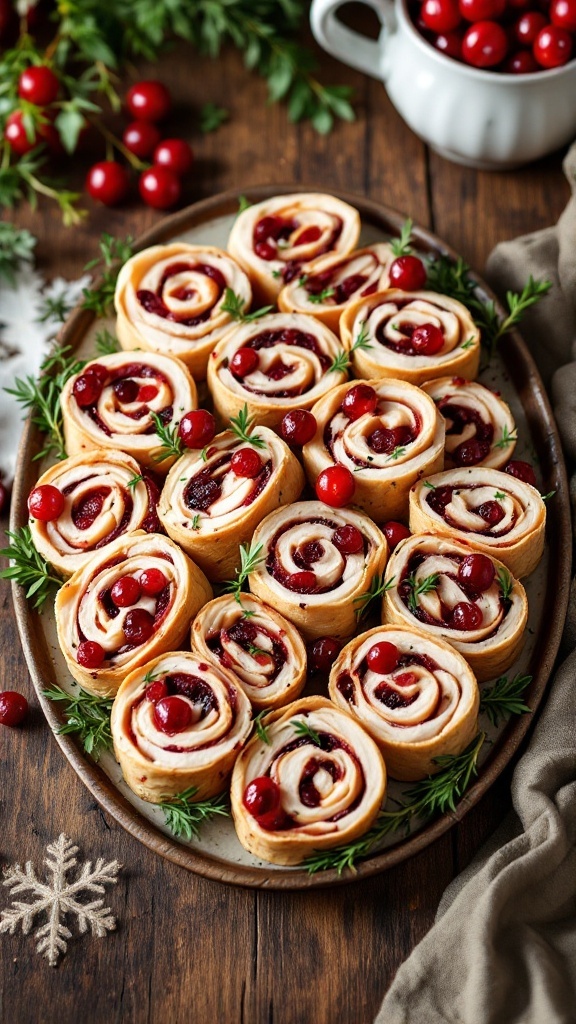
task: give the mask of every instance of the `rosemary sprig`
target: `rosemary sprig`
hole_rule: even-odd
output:
[[[507,676],[501,676],[492,688],[481,690],[480,713],[485,713],[493,726],[497,726],[502,719],[510,715],[519,715],[532,712],[522,699],[524,693],[532,681],[532,675],[522,675],[518,673],[513,679],[509,680]]]
[[[85,364],[84,360],[79,360],[72,355],[70,346],[56,347],[44,360],[37,380],[30,375],[24,378],[16,378],[12,388],[5,388],[6,392],[14,396],[23,409],[31,412],[32,422],[47,438],[46,447],[33,458],[36,460],[53,453],[58,460],[66,458],[60,399],[63,388],[68,379],[81,371]]]
[[[387,458],[387,461],[392,460],[396,461],[398,459],[404,456],[407,448],[401,446],[397,446],[391,453]]]
[[[223,591],[233,594],[236,601],[242,606],[241,596],[242,588],[248,577],[258,566],[262,560],[262,553],[263,547],[262,543],[255,545],[251,542],[249,546],[241,545],[239,549],[241,564],[239,569],[236,568],[235,579],[226,582],[223,587]]]
[[[344,372],[348,370],[350,363],[350,357],[354,351],[361,349],[367,349],[372,347],[368,340],[369,336],[367,325],[367,320],[362,320],[361,325],[360,332],[354,342],[348,354],[346,351],[339,352],[328,369],[328,372]]]
[[[318,293],[308,293],[308,301],[312,304],[321,304],[335,295],[335,289],[332,287],[327,287]]]
[[[146,683],[150,683],[154,681],[162,675],[162,672],[155,672],[151,669],[149,669],[144,676],[142,680]]]
[[[144,480],[144,478],[142,474],[135,475],[128,481],[127,485],[130,490],[135,490],[138,484]]]
[[[179,435],[177,426],[173,427],[164,424],[157,413],[151,412],[151,417],[155,425],[157,435],[161,442],[161,450],[154,458],[154,462],[161,462],[169,458],[178,458],[182,455],[183,449],[183,445]]]
[[[512,577],[506,568],[500,568],[497,573],[497,577],[501,592],[502,599],[504,602],[508,601],[512,592],[514,586],[514,582]]]
[[[358,350],[363,350],[373,347],[369,341],[369,332],[367,323],[367,319],[360,322],[360,331],[351,348],[351,352]]]
[[[394,584],[395,577],[390,577],[392,578],[385,582],[384,575],[376,574],[371,582],[369,590],[355,598],[353,603],[357,605],[356,610],[356,618],[358,622],[365,617],[372,602],[382,596],[386,592],[392,588]]]
[[[198,513],[196,514],[195,514],[192,520],[191,527],[189,527],[193,530],[198,530],[200,527],[200,518],[201,518],[199,513]]]
[[[340,351],[335,357],[327,372],[346,372],[349,365],[349,354],[345,351]]]
[[[247,404],[245,404],[236,417],[230,417],[230,428],[236,435],[239,439],[247,442],[259,449],[265,448],[266,442],[259,435],[250,433],[254,421],[254,417],[249,416]]]
[[[507,447],[511,444],[517,441],[517,434],[509,432],[507,424],[504,424],[502,432],[502,436],[499,441],[494,443],[494,448],[503,449]]]
[[[32,263],[37,240],[27,229],[19,229],[13,224],[6,222],[0,222],[0,276],[10,284],[15,282],[15,272],[22,263]]]
[[[270,737],[263,720],[270,713],[269,709],[265,709],[253,718],[253,724],[255,733],[261,741],[268,745],[271,745]]]
[[[396,258],[412,253],[412,248],[410,244],[413,226],[412,218],[408,218],[403,224],[401,228],[399,237],[391,240],[390,245],[393,253]]]
[[[238,197],[238,214],[239,214],[250,208],[253,204],[243,194]]]
[[[269,658],[269,652],[253,644],[249,644],[247,649],[249,654],[253,657],[258,657],[256,656],[263,655]]]
[[[229,287],[226,287],[224,294],[224,299],[220,307],[221,311],[226,312],[230,315],[233,320],[243,323],[253,322],[268,313],[275,308],[273,305],[268,305],[249,313],[245,313],[246,301]]]
[[[545,502],[549,500],[557,493],[555,489],[542,496],[541,494],[542,501]]]
[[[461,349],[466,350],[470,348],[475,344],[475,340],[474,337],[471,337],[461,344]]]
[[[469,266],[459,257],[455,263],[446,256],[431,257],[427,264],[427,289],[447,295],[469,306],[474,296],[476,286],[474,281],[469,276]]]
[[[229,816],[229,811],[225,794],[195,803],[193,799],[199,788],[192,786],[170,800],[159,803],[165,817],[165,824],[176,837],[184,836],[188,841],[199,837],[202,824],[217,815]]]
[[[120,351],[120,346],[116,337],[107,329],[103,329],[96,334],[95,342],[96,352],[100,355],[105,355],[114,354]]]
[[[367,856],[376,844],[387,835],[401,828],[408,828],[414,816],[427,819],[437,814],[456,810],[456,801],[464,794],[473,776],[477,775],[479,754],[487,735],[481,731],[462,754],[441,756],[434,760],[440,767],[440,772],[419,782],[404,794],[405,800],[396,811],[390,812],[382,810],[372,828],[360,839],[325,852],[313,854],[304,861],[309,873],[332,869],[340,874],[347,868],[354,871],[356,862]]]
[[[61,734],[72,734],[77,735],[83,746],[84,751],[98,761],[101,753],[112,748],[112,738],[110,726],[110,717],[113,700],[94,696],[81,689],[74,695],[70,694],[57,685],[43,691],[44,696],[55,702],[60,702],[64,704],[63,712],[67,722],[57,730]]]
[[[115,238],[108,233],[103,233],[99,244],[100,255],[87,263],[84,269],[86,271],[95,269],[101,276],[101,281],[97,288],[84,289],[82,307],[92,311],[98,316],[105,316],[112,308],[117,277],[121,267],[134,253],[133,245],[135,240],[129,235],[124,240]]]
[[[297,736],[310,739],[313,744],[320,747],[321,741],[318,732],[311,727],[307,721],[302,719],[300,720],[294,720],[292,723],[293,729]]]
[[[417,584],[414,572],[404,580],[409,587],[408,602],[410,610],[416,614],[418,607],[418,597],[422,594],[428,593],[436,589],[439,579],[439,573],[433,573],[426,577]]]
[[[0,556],[9,558],[11,562],[10,566],[0,571],[0,578],[10,579],[26,589],[25,594],[27,599],[34,597],[33,608],[37,609],[41,607],[49,595],[54,586],[58,588],[62,586],[63,580],[53,573],[50,567],[34,546],[29,526],[24,526],[15,531],[6,531],[6,535],[9,539],[10,546],[0,550]]]
[[[436,489],[436,485],[432,484],[430,481],[426,480],[424,481],[423,482],[423,486],[428,489],[432,490]]]

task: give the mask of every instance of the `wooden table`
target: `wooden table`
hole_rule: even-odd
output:
[[[2,835],[0,854],[4,864],[30,859],[41,868],[46,844],[65,831],[77,842],[86,858],[117,858],[124,866],[118,886],[107,891],[107,902],[119,919],[118,931],[101,941],[85,938],[70,941],[68,953],[55,971],[36,955],[32,936],[2,936],[0,1015],[5,1022],[54,1021],[60,1024],[111,1024],[115,1021],[158,1024],[364,1024],[371,1021],[399,965],[432,925],[441,894],[452,878],[466,865],[509,807],[509,771],[462,823],[410,862],[368,881],[331,890],[293,894],[235,889],[199,878],[149,852],[100,810],[62,755],[41,714],[28,677],[15,626],[9,588],[2,583],[0,688],[21,689],[33,708],[26,728],[0,731]],[[351,82],[357,89],[358,120],[321,139],[309,126],[289,126],[284,108],[267,106],[264,84],[244,71],[239,55],[227,52],[218,63],[201,59],[181,46],[152,73],[171,87],[179,105],[170,127],[172,134],[187,134],[198,152],[195,172],[186,198],[191,202],[224,189],[264,183],[305,183],[325,189],[343,189],[384,202],[438,233],[480,273],[494,243],[555,222],[569,195],[558,154],[533,166],[510,173],[483,173],[451,164],[427,149],[400,120],[380,85],[325,58],[321,60],[324,81]],[[93,254],[101,232],[139,234],[161,216],[135,202],[121,210],[94,209],[81,229],[63,229],[54,209],[19,210],[16,219],[39,237],[38,256],[43,273],[75,276]],[[211,136],[194,136],[194,110],[208,100],[231,108],[231,122]]]

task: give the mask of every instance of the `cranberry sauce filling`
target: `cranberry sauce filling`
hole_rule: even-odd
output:
[[[312,335],[294,328],[287,328],[282,330],[275,330],[263,331],[247,341],[244,347],[258,351],[272,348],[279,344],[308,350],[314,353],[320,364],[322,369],[325,373],[331,364],[331,359],[321,349],[317,341]],[[265,373],[269,380],[279,381],[289,374],[293,372],[293,364],[285,362],[283,357],[279,354],[272,362]],[[302,393],[301,386],[288,389],[274,391],[274,397],[293,397]],[[243,381],[244,389],[254,394],[264,393]]]
[[[181,262],[170,265],[164,273],[157,292],[146,290],[137,291],[137,298],[142,307],[148,312],[168,320],[179,323],[185,326],[193,327],[206,321],[211,315],[210,309],[194,317],[180,316],[170,310],[164,302],[163,297],[165,287],[172,277],[184,272],[194,272],[202,274],[212,279],[218,288],[218,293],[214,306],[219,301],[226,287],[226,281],[219,270],[207,264],[193,264]],[[183,286],[171,292],[174,298],[183,301],[191,299],[197,294],[195,289]]]
[[[307,245],[317,242],[321,237],[322,231],[319,226],[311,225],[303,230],[291,244],[290,237],[299,226],[297,220],[289,220],[277,215],[266,215],[255,224],[253,232],[253,247],[256,255],[267,262],[282,258],[282,242],[285,248]],[[290,259],[286,261],[282,273],[283,281],[287,283],[295,278],[303,262],[324,254],[332,249],[342,232],[343,223],[339,217],[334,217],[334,226],[323,244],[317,248],[312,257],[308,255],[301,260]]]
[[[271,541],[266,559],[266,569],[271,576],[292,593],[325,593],[335,589],[343,582],[341,577],[329,586],[302,590],[297,579],[300,573],[290,574],[278,561],[276,555],[276,549],[279,539],[285,532],[293,527],[295,523],[287,523],[275,535]],[[322,557],[324,550],[322,540],[306,543],[296,550],[293,556],[295,564],[304,572],[310,571],[315,563]],[[338,524],[328,519],[322,518],[312,518],[306,521],[312,524],[318,524],[330,527],[335,532],[338,528]],[[364,539],[365,554],[367,543]]]
[[[404,336],[400,339],[392,340],[386,336],[385,331],[387,324],[387,320],[379,324],[375,333],[376,340],[382,345],[388,349],[399,354],[411,356],[415,356],[423,354],[412,345],[411,338],[418,325],[409,322],[402,319],[402,309],[409,304],[412,300],[408,298],[404,301],[401,299],[394,299],[395,303],[398,307],[398,311],[391,319],[391,324]]]
[[[157,483],[148,473],[143,473],[144,482],[147,489],[148,499],[148,511],[142,523],[142,527],[146,532],[153,533],[164,532],[157,513],[157,507],[160,495],[160,489]]]
[[[148,414],[148,403],[157,395],[157,390],[147,398],[141,396],[139,383],[133,378],[152,378],[159,383],[169,384],[167,378],[159,371],[150,365],[138,363],[133,363],[109,370],[107,379],[102,386],[111,385],[118,406],[129,404],[139,401],[139,408],[129,413],[123,411],[124,415],[135,420],[141,419]],[[112,432],[99,415],[97,404],[83,406],[82,411],[87,414],[101,431],[108,436],[112,436]],[[173,406],[168,406],[157,413],[164,424],[171,421],[173,414]],[[151,434],[155,432],[155,426],[151,425],[144,433]],[[89,370],[88,366],[85,372]]]
[[[269,659],[272,658],[274,665],[273,673],[269,676],[270,683],[274,681],[288,659],[288,650],[279,638],[264,627],[240,617],[231,627],[206,638],[206,644],[224,666],[234,670],[234,663],[223,648],[222,637],[228,639],[237,644],[254,658],[256,662],[265,666],[269,664]],[[256,638],[258,634],[263,634],[272,642],[272,651],[264,651],[257,647]]]
[[[155,608],[153,616],[154,633],[158,629],[173,603],[173,586],[169,582],[155,597]],[[109,618],[115,618],[121,610],[112,600],[111,587],[99,592],[98,599]],[[114,651],[106,651],[106,660],[111,660],[117,655],[126,653],[141,645],[127,642]],[[82,642],[86,638],[77,623],[78,634]],[[119,558],[109,563],[109,565],[119,564],[123,559]],[[108,567],[103,565],[102,570]],[[172,562],[171,558],[166,560]]]
[[[71,515],[74,524],[76,528],[82,531],[88,529],[94,522],[100,514],[105,500],[110,493],[111,488],[103,487],[94,490],[91,494],[85,496],[72,506]],[[73,488],[65,488],[68,492]],[[105,538],[107,543],[109,538]]]
[[[352,678],[349,673],[343,673],[338,679],[336,684],[337,688],[344,698],[349,703],[355,703],[354,696],[354,686]]]
[[[334,782],[338,781],[342,777],[342,772],[339,766],[330,760],[313,757],[310,758],[305,767],[299,785],[299,793],[300,799],[304,806],[312,808],[318,806],[321,801],[321,796],[314,783],[314,777],[319,770],[324,769],[331,777]]]
[[[435,513],[442,517],[447,524],[463,532],[473,532],[453,519],[446,511],[447,505],[451,502],[453,494],[459,494],[458,485],[445,485],[440,487],[435,487],[428,490],[426,496],[426,502]],[[497,500],[492,500],[480,504],[470,509],[473,513],[480,516],[490,526],[495,526],[502,521],[506,514]],[[482,531],[482,536],[493,536],[500,537],[505,535],[501,532],[496,533],[490,530]],[[468,492],[484,486],[484,484],[472,485],[459,485],[465,488]],[[514,512],[506,532],[510,532],[515,524],[517,516]]]
[[[378,287],[378,279],[364,287],[371,276],[377,272],[382,265],[376,256],[371,256],[371,267],[363,273],[350,274],[337,283],[333,280],[335,276],[342,267],[342,263],[336,270],[329,269],[318,274],[307,277],[305,283],[306,292],[310,295],[319,295],[323,292],[331,292],[322,300],[334,305],[340,305],[348,302],[357,292],[359,297],[364,297],[375,292]]]
[[[401,448],[405,448],[416,440],[420,434],[422,427],[421,417],[414,410],[409,409],[414,422],[411,426],[405,425],[389,428],[383,425],[376,427],[367,438],[368,445],[373,452],[378,455],[383,454],[389,455]],[[324,427],[323,441],[326,448],[337,462],[334,452],[335,443],[341,435],[342,431],[335,431],[334,426],[335,416],[346,415],[342,405]],[[366,460],[355,454],[348,453],[348,457],[357,466],[370,469],[373,457],[369,456]],[[371,416],[377,418],[379,414],[378,404]]]
[[[212,505],[221,497],[222,489],[221,479],[226,472],[233,472],[230,467],[233,452],[224,452],[221,457],[192,477],[184,488],[184,502],[190,510],[198,512],[208,512]],[[272,461],[270,458],[262,467],[258,475],[251,480],[253,487],[242,503],[242,507],[250,505],[261,493],[270,479],[273,471]]]
[[[184,672],[167,674],[161,678],[168,690],[168,696],[183,696],[189,698],[201,710],[197,721],[202,721],[210,711],[219,711],[219,704],[217,698],[212,689],[201,677]],[[229,704],[232,714],[232,726],[236,719],[237,707],[236,690],[226,684]],[[205,744],[193,744],[193,749],[197,751],[207,749],[217,744],[221,740],[215,739]],[[162,749],[170,752],[185,753],[191,748],[175,745],[169,745]],[[145,689],[133,706],[133,710],[147,698]],[[208,671],[208,665],[200,663],[199,668],[203,671]]]

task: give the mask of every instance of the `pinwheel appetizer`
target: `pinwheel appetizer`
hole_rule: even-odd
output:
[[[355,638],[340,653],[330,674],[329,693],[336,705],[358,720],[374,739],[383,753],[389,775],[403,781],[415,781],[439,771],[438,757],[460,754],[476,735],[479,704],[479,691],[473,672],[463,657],[448,644],[413,628],[388,625],[375,628]]]
[[[528,575],[537,567],[543,552],[545,538],[546,506],[536,488],[509,474],[483,467],[455,469],[428,477],[414,486],[410,493],[410,530],[414,533],[437,532],[468,544],[476,550],[499,559],[517,579]]]
[[[350,637],[356,629],[358,616],[371,587],[383,573],[388,551],[385,537],[371,519],[362,512],[348,508],[333,509],[318,501],[302,501],[282,508],[268,515],[255,531],[251,547],[259,559],[249,578],[250,591],[276,609],[298,627],[307,640],[327,635],[341,639]]]
[[[384,377],[402,379],[418,385],[435,378],[453,374],[472,379],[478,374],[480,352],[480,333],[466,307],[456,300],[434,292],[424,291],[405,292],[397,289],[390,289],[359,300],[348,306],[341,317],[340,332],[342,340],[350,354],[354,375],[360,378],[378,379]]]
[[[135,349],[178,357],[185,363],[196,380],[205,379],[208,358],[215,345],[233,324],[231,313],[225,309],[226,289],[230,289],[242,307],[249,308],[252,294],[249,279],[230,255],[214,247],[175,242],[168,245],[157,245],[139,252],[123,265],[116,284],[115,301],[117,316],[116,330],[122,349]]]
[[[197,406],[197,394],[194,380],[182,362],[167,355],[122,352],[100,357],[97,362],[91,362],[78,374],[70,378],[63,389],[61,401],[66,451],[70,455],[101,448],[125,451],[143,465],[165,473],[174,460],[174,455],[164,459],[166,453],[157,432],[156,415],[164,428],[176,428],[183,415]]]
[[[458,377],[443,377],[421,385],[422,389],[432,398],[446,422],[445,467],[480,465],[498,469],[504,467],[511,457],[517,440],[515,423],[509,407],[498,394],[481,384]]]
[[[275,303],[283,285],[299,276],[302,265],[328,253],[347,254],[355,248],[360,234],[360,218],[357,210],[340,200],[325,193],[302,193],[276,196],[248,207],[237,216],[228,241],[228,250],[249,276],[255,295],[260,302]]]
[[[344,367],[333,366],[341,349],[339,341],[329,329],[312,317],[302,314],[273,313],[237,327],[220,342],[210,357],[208,368],[208,385],[212,394],[215,408],[224,422],[237,415],[246,404],[251,416],[255,417],[259,425],[278,427],[285,413],[295,409],[309,409],[324,394],[348,378]]]
[[[298,697],[306,682],[306,651],[299,633],[291,623],[272,608],[250,594],[242,594],[240,601],[230,594],[211,601],[199,611],[192,625],[191,643],[202,657],[229,670],[256,709],[281,707]]]
[[[340,318],[345,308],[353,302],[389,287],[389,268],[395,257],[391,245],[387,243],[378,243],[355,251],[346,256],[325,255],[302,267],[301,273],[284,286],[278,297],[279,309],[288,312],[309,313],[324,323],[338,335]]]
[[[167,477],[158,508],[160,519],[166,531],[194,560],[213,581],[228,580],[239,566],[239,545],[250,540],[255,528],[270,511],[298,499],[304,486],[304,476],[301,466],[286,444],[268,428],[261,427],[242,439],[234,431],[226,431],[216,436],[204,451],[190,451],[177,461]]]
[[[156,510],[159,491],[151,477],[142,475],[140,467],[129,455],[104,449],[96,449],[58,462],[41,475],[31,496],[47,488],[56,492],[61,510],[48,519],[30,517],[29,523],[34,545],[40,553],[62,576],[67,577],[88,562],[95,552],[101,552],[114,540],[140,529],[150,532],[159,532],[160,525]]]
[[[359,837],[369,829],[377,815],[386,793],[386,769],[376,744],[348,714],[344,714],[325,698],[312,696],[300,700],[272,713],[263,720],[265,739],[256,734],[242,750],[234,767],[231,788],[232,813],[239,840],[250,853],[274,864],[297,865],[315,851],[328,849]]]
[[[112,696],[129,672],[159,654],[178,646],[187,634],[191,619],[212,596],[210,584],[199,568],[166,536],[138,531],[125,537],[121,537],[96,554],[61,587],[56,597],[55,614],[59,642],[71,675],[90,693],[100,696]]]
[[[409,492],[414,483],[426,475],[443,468],[444,438],[444,422],[431,399],[418,388],[403,381],[384,379],[379,381],[348,383],[334,389],[315,404],[312,411],[317,423],[316,435],[303,449],[305,468],[310,484],[314,483],[322,471],[336,464],[343,465],[354,474],[354,501],[377,522],[407,517]]]
[[[112,707],[111,726],[115,754],[127,784],[142,799],[155,803],[169,799],[192,787],[196,788],[195,801],[205,800],[224,791],[239,750],[245,742],[251,730],[251,711],[250,702],[229,672],[200,659],[196,653],[178,651],[165,653],[132,671],[121,685]]]
[[[524,589],[503,564],[491,556],[474,551],[470,546],[437,534],[417,534],[400,543],[389,560],[386,576],[390,583],[383,598],[383,622],[416,628],[447,641],[466,658],[479,681],[491,679],[506,671],[518,656],[523,645],[528,615],[528,605]]]

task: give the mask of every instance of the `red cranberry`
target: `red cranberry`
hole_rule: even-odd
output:
[[[122,137],[124,144],[128,150],[142,160],[148,158],[153,152],[160,141],[161,136],[158,128],[150,122],[142,120],[137,120],[130,123],[125,129]]]
[[[504,517],[505,513],[501,506],[495,501],[488,501],[482,504],[476,511],[485,521],[491,525],[497,525]]]
[[[268,238],[277,239],[284,226],[282,218],[275,216],[265,216],[255,225],[254,232],[254,238],[255,242],[265,242]]]
[[[28,702],[24,696],[15,691],[5,691],[0,693],[0,724],[11,727],[21,724],[28,712]]]
[[[426,281],[426,269],[420,258],[410,255],[405,256],[401,256],[394,260],[390,267],[389,274],[390,282],[391,286],[407,291],[412,291],[424,288]]]
[[[268,776],[261,776],[254,779],[246,786],[243,797],[244,806],[263,829],[274,829],[283,817],[281,809],[281,794],[279,786]]]
[[[524,74],[533,73],[539,70],[538,63],[530,50],[520,50],[508,57],[503,69],[506,73],[517,74]]]
[[[444,345],[444,335],[440,328],[430,322],[416,327],[411,336],[411,345],[417,354],[428,355],[432,355],[440,352]]]
[[[468,586],[475,591],[483,592],[489,589],[492,585],[495,575],[495,571],[494,564],[488,556],[481,554],[470,554],[464,558],[459,567],[457,575],[459,582],[465,586]]]
[[[190,449],[202,449],[213,440],[216,432],[216,422],[213,414],[203,408],[186,413],[182,418],[178,430],[179,436],[185,446]]]
[[[486,441],[480,441],[476,439],[471,439],[460,444],[452,451],[452,458],[456,466],[462,467],[475,465],[479,463],[487,457],[490,451],[490,444]]]
[[[449,57],[456,60],[461,60],[462,54],[462,33],[454,31],[439,34],[434,38],[433,43],[435,48]]]
[[[536,475],[532,466],[527,462],[520,460],[511,460],[505,468],[506,473],[522,481],[535,487],[537,486]]]
[[[130,644],[139,645],[144,643],[149,640],[154,631],[154,618],[149,612],[142,608],[131,609],[126,615],[123,624],[123,630],[126,640]]]
[[[139,386],[135,400],[142,404],[147,404],[153,401],[158,396],[158,389],[154,384]]]
[[[437,32],[445,32],[454,30],[460,24],[461,16],[457,0],[424,0],[420,9],[420,16],[426,27],[432,31]]]
[[[525,13],[518,19],[514,26],[514,36],[521,45],[531,47],[535,41],[539,33],[547,24],[547,18],[540,12],[532,10]]]
[[[31,517],[42,522],[49,522],[58,518],[63,512],[65,505],[65,498],[61,491],[56,487],[46,483],[35,488],[30,493],[28,499],[28,509]]]
[[[550,8],[550,19],[553,25],[571,32],[576,33],[576,0],[552,0]]]
[[[267,242],[257,242],[254,246],[254,252],[259,258],[266,261],[270,261],[276,258],[276,248]]]
[[[154,705],[153,718],[154,724],[158,730],[168,735],[173,735],[186,729],[192,724],[192,710],[189,703],[180,696],[168,696],[161,699]]]
[[[480,68],[486,68],[493,67],[502,62],[506,56],[508,49],[508,38],[504,29],[495,21],[480,21],[473,24],[467,31],[463,39],[462,52],[464,60],[473,66]]]
[[[368,666],[371,671],[381,674],[390,674],[397,666],[399,658],[399,653],[397,647],[391,643],[386,641],[382,641],[374,644],[369,650],[366,657]]]
[[[345,506],[352,500],[355,489],[355,483],[353,475],[346,467],[337,464],[322,471],[317,478],[315,488],[317,497],[330,506],[338,508]]]
[[[130,88],[126,96],[126,105],[134,118],[155,122],[163,120],[171,110],[171,96],[165,85],[157,80],[146,80],[138,82]]]
[[[86,408],[96,404],[100,397],[102,390],[102,385],[97,375],[89,372],[85,372],[78,377],[74,383],[73,388],[73,394],[76,401],[81,408]]]
[[[395,428],[378,428],[368,437],[368,442],[373,451],[379,454],[391,453],[397,448],[407,444],[412,440],[412,435],[408,427],[404,426],[400,426]]]
[[[349,419],[354,421],[365,415],[370,415],[374,413],[378,402],[378,397],[376,392],[371,386],[364,384],[357,384],[350,389],[344,397],[342,404],[342,410]]]
[[[138,581],[143,594],[150,596],[157,596],[167,586],[168,582],[167,578],[160,569],[152,567],[144,570],[140,573]]]
[[[353,554],[364,550],[364,540],[360,531],[354,525],[346,525],[337,528],[333,535],[332,540],[336,548],[343,554]]]
[[[181,188],[180,179],[170,170],[162,166],[154,166],[140,174],[139,187],[140,196],[147,205],[153,208],[163,210],[168,209],[177,204],[181,195]]]
[[[86,180],[86,188],[92,198],[107,206],[114,206],[120,204],[129,192],[130,182],[129,174],[125,167],[113,160],[97,162],[90,168]]]
[[[389,547],[391,551],[403,540],[411,536],[410,530],[402,523],[395,521],[389,521],[384,524],[383,530]]]
[[[460,602],[453,607],[450,625],[457,630],[468,631],[477,629],[482,624],[482,613],[478,605],[465,602]]]
[[[92,363],[85,367],[84,373],[96,376],[102,386],[106,383],[109,375],[109,370],[102,364],[96,363]]]
[[[325,674],[329,674],[333,663],[341,649],[342,645],[338,640],[332,637],[327,636],[319,638],[312,643],[309,649],[309,665],[312,672]]]
[[[138,397],[139,387],[136,381],[131,379],[124,379],[116,382],[113,386],[114,393],[119,402],[124,405],[134,403]]]
[[[280,430],[282,438],[288,443],[294,445],[301,446],[308,443],[315,435],[317,427],[317,423],[313,414],[306,410],[297,409],[286,413],[282,421]]]
[[[145,693],[144,695],[151,703],[156,704],[168,696],[168,688],[166,684],[163,680],[156,680],[146,687]]]
[[[249,348],[239,348],[230,361],[230,371],[235,376],[242,379],[256,370],[259,364],[259,356],[256,350]]]
[[[131,606],[137,603],[141,596],[141,587],[139,581],[131,576],[126,576],[117,580],[113,585],[110,592],[111,599],[116,606],[122,608]]]
[[[25,69],[20,75],[18,81],[18,94],[20,98],[41,107],[50,105],[56,100],[59,90],[59,80],[52,70],[43,64]]]
[[[558,67],[567,63],[571,58],[573,46],[572,36],[566,30],[555,25],[548,25],[540,31],[533,45],[534,57],[542,67],[548,69]]]
[[[155,165],[164,167],[171,171],[179,177],[186,175],[191,170],[194,160],[194,155],[190,146],[185,140],[177,138],[164,139],[155,149],[154,152],[153,161]]]
[[[260,472],[262,468],[262,462],[257,452],[251,448],[241,448],[233,454],[230,465],[232,470],[238,477],[249,478],[255,478]]]
[[[88,640],[81,643],[77,650],[77,661],[82,667],[92,670],[100,668],[105,659],[106,655],[104,648],[97,642]]]
[[[459,8],[463,18],[470,22],[499,19],[504,12],[506,5],[506,0],[459,0]]]
[[[307,570],[294,573],[290,575],[287,582],[288,588],[295,592],[302,593],[309,593],[316,589],[316,578],[314,572]]]

